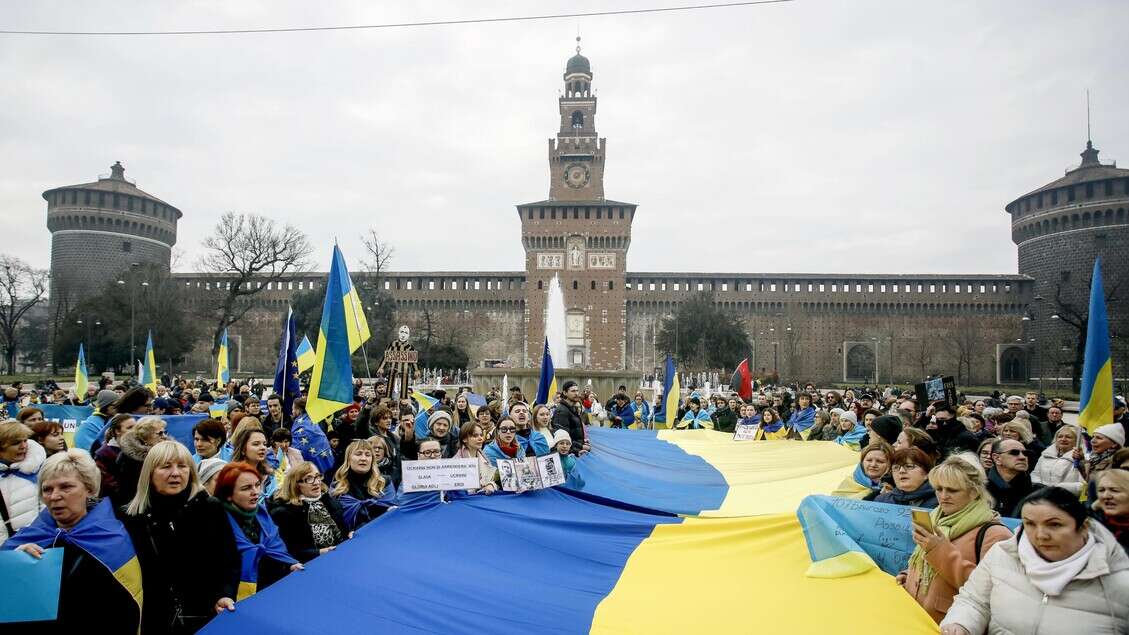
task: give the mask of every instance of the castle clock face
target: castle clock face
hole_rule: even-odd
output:
[[[565,182],[570,188],[578,189],[587,185],[590,179],[590,173],[587,166],[580,164],[571,164],[566,169],[564,175]]]

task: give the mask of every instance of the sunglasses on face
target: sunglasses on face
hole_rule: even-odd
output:
[[[512,427],[506,426],[507,427],[502,427],[498,428],[499,432],[516,432],[516,427]]]
[[[1005,451],[998,454],[1005,455],[1003,454],[1014,456],[1016,457],[1023,456],[1025,452],[1024,450],[1016,449]]]

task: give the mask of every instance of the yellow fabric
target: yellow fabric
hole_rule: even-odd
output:
[[[632,553],[616,586],[597,607],[590,632],[594,634],[633,633],[895,633],[902,635],[939,632],[933,620],[889,575],[877,569],[847,578],[828,580],[804,576],[811,563],[798,520],[793,513],[744,518],[720,519],[685,518],[681,524],[661,525]]]
[[[727,496],[718,510],[702,510],[700,517],[733,517],[769,514],[794,513],[800,502],[806,495],[831,493],[844,477],[849,479],[858,461],[858,454],[833,442],[801,441],[774,443],[734,443],[732,434],[705,430],[658,431],[658,438],[674,444],[689,454],[700,456],[721,473],[729,486]]]
[[[253,582],[240,581],[238,587],[236,601],[241,601],[253,595],[257,592],[257,583]]]
[[[783,426],[775,432],[770,433],[765,431],[763,427],[758,430],[757,439],[755,440],[787,440],[789,432],[787,426]]]
[[[873,490],[856,482],[853,477],[853,468],[852,475],[848,475],[829,495],[847,498],[858,499],[860,500],[866,497]]]
[[[811,563],[805,574],[810,577],[831,579],[848,577],[858,575],[877,568],[876,564],[870,556],[865,553],[856,551],[848,551],[840,555]]]
[[[1091,434],[1100,426],[1112,423],[1114,419],[1113,412],[1113,381],[1112,360],[1107,360],[1099,370],[1086,408],[1079,413],[1078,424],[1083,427]]]

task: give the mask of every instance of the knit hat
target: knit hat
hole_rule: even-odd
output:
[[[1125,431],[1123,425],[1116,423],[1103,425],[1097,428],[1093,434],[1099,434],[1113,441],[1120,446],[1125,446]]]
[[[218,473],[227,463],[223,460],[216,457],[201,459],[197,468],[199,476],[200,483],[204,484]]]
[[[452,418],[451,414],[444,410],[435,410],[428,418],[427,425],[429,430],[435,422],[440,419],[446,419],[449,424],[452,423]]]
[[[884,415],[873,420],[870,428],[891,445],[895,443],[903,428],[903,423],[901,417],[894,415]]]
[[[853,424],[857,425],[858,421],[857,416],[853,411],[844,411],[840,416],[840,421],[848,421]]]
[[[98,410],[102,410],[114,402],[118,399],[118,394],[112,390],[105,389],[98,392],[95,398],[95,403]]]
[[[839,416],[841,418],[844,413],[847,412],[843,409],[839,408],[833,408],[830,410],[830,414]]]
[[[551,446],[555,448],[558,443],[562,441],[569,441],[571,444],[571,438],[567,431],[562,429],[558,429],[553,433]]]

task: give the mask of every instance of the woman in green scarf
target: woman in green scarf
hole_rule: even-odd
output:
[[[1012,532],[999,523],[999,516],[992,510],[990,497],[985,488],[986,478],[975,456],[953,455],[930,472],[929,481],[936,492],[939,505],[929,513],[931,528],[914,523],[913,539],[917,546],[910,557],[907,569],[896,577],[912,597],[939,623],[948,611],[956,594],[991,546],[1010,537]]]

